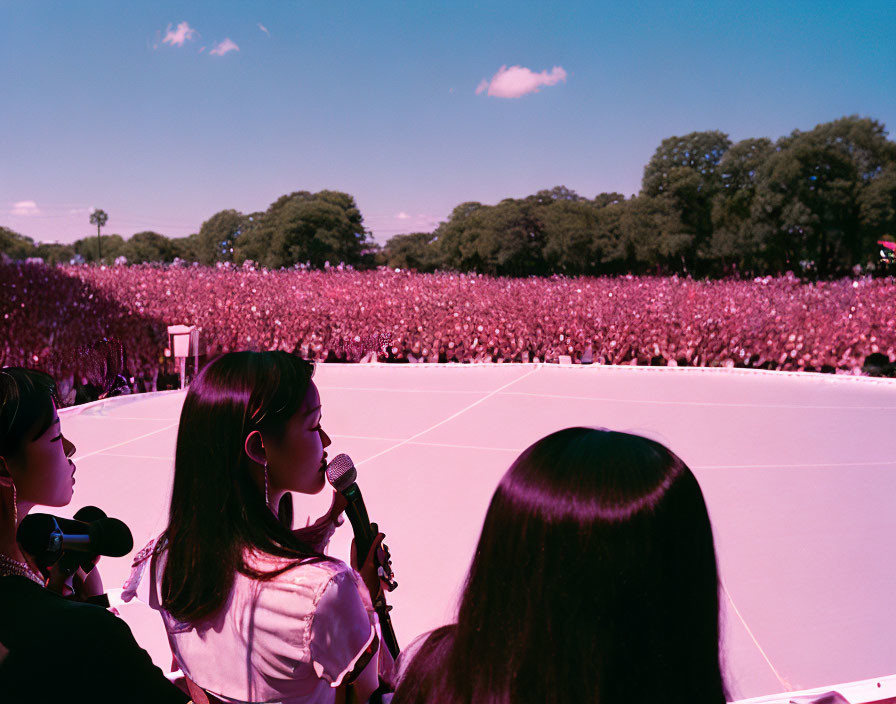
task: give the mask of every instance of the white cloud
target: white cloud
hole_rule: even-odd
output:
[[[74,208],[69,210],[69,214],[88,214],[93,212],[95,208]]]
[[[211,55],[222,56],[231,51],[239,51],[239,47],[229,38],[225,38],[224,40],[215,45],[209,53]]]
[[[407,213],[403,211],[395,215],[395,218],[401,220],[405,220],[410,219],[411,216]]]
[[[527,68],[520,66],[512,66],[508,68],[505,64],[491,79],[484,79],[480,82],[475,91],[477,95],[487,90],[487,95],[492,97],[509,98],[518,98],[533,92],[538,92],[542,86],[551,86],[566,80],[567,72],[560,66],[553,67],[551,71],[534,72]]]
[[[259,29],[265,33],[266,35],[270,36],[270,32],[269,31],[263,24],[259,23],[258,24]]]
[[[167,43],[173,46],[181,46],[187,41],[193,39],[197,33],[195,29],[191,28],[187,22],[181,22],[176,29],[172,30],[172,24],[168,25],[165,36],[161,43]]]
[[[14,203],[10,212],[12,215],[23,216],[31,216],[40,215],[40,211],[35,201],[27,200],[29,201],[22,201]]]

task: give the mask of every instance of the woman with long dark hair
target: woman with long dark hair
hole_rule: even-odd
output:
[[[726,701],[719,651],[719,584],[711,526],[699,484],[684,462],[659,442],[628,433],[574,426],[552,433],[527,448],[506,472],[492,499],[461,598],[456,623],[436,629],[401,656],[413,656],[403,674],[392,704],[438,703],[545,704],[594,701],[603,704],[722,704]]]
[[[79,568],[75,574],[62,569],[58,563],[43,570],[21,547],[15,538],[20,523],[35,505],[61,507],[70,504],[75,486],[74,444],[63,435],[58,409],[60,405],[54,379],[41,371],[9,366],[0,370],[0,642],[4,656],[0,669],[0,700],[7,702],[97,702],[116,701],[164,703],[187,702],[186,694],[170,683],[134,639],[127,623],[103,608],[102,582],[95,566],[87,575]]]
[[[380,533],[358,574],[343,562],[323,554],[346,503],[336,492],[329,513],[311,526],[293,531],[290,491],[316,495],[326,486],[325,461],[330,440],[321,425],[321,404],[311,363],[285,351],[259,352],[242,351],[223,354],[202,369],[189,388],[184,401],[176,443],[174,480],[167,529],[139,555],[123,597],[132,597],[148,561],[151,575],[148,603],[161,612],[175,658],[197,703],[207,693],[225,702],[337,702],[350,682],[357,700],[364,702],[379,686],[378,621],[372,603],[381,587],[372,558],[383,537]]]

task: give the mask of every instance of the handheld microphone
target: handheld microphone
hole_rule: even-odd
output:
[[[73,573],[80,567],[86,575],[91,572],[95,565],[98,555],[79,551],[68,550],[64,550],[59,560],[58,564],[68,573]],[[77,511],[73,517],[75,520],[87,523],[92,523],[97,520],[107,518],[106,512],[94,506],[85,506]]]
[[[375,537],[367,511],[359,488],[356,482],[357,478],[357,471],[349,455],[342,453],[327,464],[326,475],[328,481],[334,489],[343,495],[348,503],[345,510],[353,527],[357,553],[359,561],[363,561],[367,555]]]
[[[21,522],[17,531],[17,539],[23,550],[33,556],[40,567],[47,567],[55,563],[62,555],[64,550],[90,554],[91,556],[104,555],[115,557],[127,555],[133,548],[133,538],[128,526],[118,519],[110,518],[102,518],[88,523],[78,520],[60,518],[49,514],[29,514]]]
[[[343,453],[335,457],[327,466],[326,475],[328,481],[348,502],[345,512],[347,513],[354,532],[356,551],[359,563],[365,559],[373,543],[375,536],[360,490],[356,482],[357,471],[350,457]],[[389,614],[392,607],[387,604],[382,590],[375,596],[374,607],[379,617],[383,638],[393,657],[398,658],[399,648]],[[381,578],[385,580],[389,591],[394,590],[398,585],[394,580],[390,568],[379,565],[378,572]]]

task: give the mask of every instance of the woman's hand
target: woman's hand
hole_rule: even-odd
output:
[[[102,580],[98,569],[95,565],[91,572],[86,574],[80,566],[73,572],[65,569],[60,565],[60,561],[58,561],[45,570],[49,577],[47,588],[62,596],[77,601],[85,601],[91,597],[100,595],[104,593]]]
[[[381,565],[385,563],[387,555],[381,544],[385,536],[383,533],[378,532],[377,524],[373,523],[372,527],[377,533],[362,565],[358,566],[356,542],[352,539],[350,564],[361,576],[364,583],[368,590],[372,602],[375,602],[382,591],[384,582],[379,573]]]
[[[41,570],[42,575],[48,579],[46,588],[64,597],[71,597],[74,593],[73,582],[74,572],[62,567],[59,559],[55,563]]]
[[[80,567],[75,574],[74,585],[76,595],[79,595],[79,590],[84,599],[94,596],[102,595],[105,592],[101,576],[98,567],[94,566],[92,570],[86,574]]]

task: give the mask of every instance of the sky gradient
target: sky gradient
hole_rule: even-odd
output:
[[[690,3],[368,3],[256,2],[57,3],[0,1],[0,224],[39,241],[70,242],[96,232],[88,221],[90,207],[102,207],[110,216],[104,234],[153,230],[172,237],[190,235],[219,210],[259,211],[287,192],[332,189],[352,193],[377,243],[401,232],[430,231],[462,201],[494,202],[562,184],[589,198],[603,191],[638,192],[644,166],[663,138],[699,130],[721,129],[733,140],[764,136],[772,139],[850,114],[875,118],[896,129],[896,2]]]

